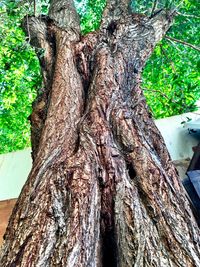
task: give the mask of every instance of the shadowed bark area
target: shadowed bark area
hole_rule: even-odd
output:
[[[52,1],[49,14],[50,18],[41,18],[29,17],[28,21],[32,45],[45,49],[44,57],[40,59],[44,82],[44,91],[35,103],[32,116],[33,167],[12,214],[5,236],[0,258],[0,266],[5,267],[49,266],[84,267],[112,267],[147,266],[164,267],[168,266],[179,267],[200,266],[199,231],[183,189],[162,138],[152,119],[140,86],[142,70],[156,43],[160,41],[172,23],[172,14],[164,10],[152,18],[128,14],[128,1],[110,1],[107,6],[100,30],[81,37],[79,31],[79,22],[72,1]],[[110,20],[110,13],[115,6],[116,15]]]

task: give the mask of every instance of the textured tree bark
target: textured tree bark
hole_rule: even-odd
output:
[[[51,4],[48,18],[29,17],[24,26],[30,34],[32,45],[46,50],[40,59],[44,83],[43,93],[36,100],[31,118],[33,150],[33,167],[12,214],[5,236],[0,258],[0,267],[46,267],[50,266],[83,267],[117,266],[121,267],[138,266],[152,266],[159,267],[176,266],[185,267],[200,266],[199,230],[182,187],[163,140],[151,117],[140,86],[142,69],[153,49],[171,25],[173,14],[163,11],[151,18],[129,13],[128,1],[110,1],[105,10],[100,30],[82,37],[80,36],[79,21],[73,5],[73,1],[54,1]]]

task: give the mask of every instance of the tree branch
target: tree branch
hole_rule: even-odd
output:
[[[177,42],[189,47],[194,48],[192,49],[196,50],[200,52],[200,47],[198,47],[187,42],[168,36],[165,36],[165,38],[172,41]]]
[[[34,16],[36,16],[36,0],[33,1],[34,7]]]
[[[192,18],[200,18],[200,16],[195,15],[191,14],[187,14],[181,13],[177,11],[176,10],[176,14],[182,16]]]
[[[40,53],[38,53],[38,57],[40,61],[43,71],[43,76],[45,85],[47,85],[48,81],[49,81],[49,77],[51,77],[52,73],[53,55],[55,51],[53,51],[53,47],[51,46],[49,37],[47,33],[47,25],[46,21],[33,16],[26,16],[23,21],[23,25],[22,25],[29,39],[30,44],[34,47],[37,48]]]
[[[75,8],[73,0],[51,0],[49,11],[49,16],[54,22],[57,26],[64,30],[72,30],[77,34],[81,33],[80,32],[80,24],[79,17]]]
[[[162,96],[168,100],[174,103],[175,103],[175,101],[171,99],[164,93],[160,90],[150,89],[146,88],[142,88],[143,91],[147,91],[160,94]]]
[[[168,62],[169,62],[174,73],[176,73],[175,66],[174,68],[174,63],[168,56],[165,50],[161,44],[160,46],[161,50],[163,54],[166,58]]]
[[[165,35],[167,31],[171,25],[173,21],[174,15],[175,15],[174,12],[165,10],[160,10],[160,12],[159,12],[149,20],[149,24],[152,28],[153,27],[155,35],[154,38],[154,43],[157,44]]]
[[[158,0],[154,0],[154,1],[151,13],[150,17],[153,17],[155,10],[157,6]]]

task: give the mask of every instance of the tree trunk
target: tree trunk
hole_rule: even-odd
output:
[[[136,14],[128,13],[128,1],[109,1],[104,13],[100,30],[80,38],[79,22],[72,1],[52,0],[48,18],[29,17],[24,25],[31,38],[32,45],[45,50],[44,55],[40,59],[44,83],[44,88],[34,105],[31,121],[32,125],[33,167],[12,214],[4,239],[1,255],[1,267],[54,267],[87,267],[116,266],[120,267],[141,266],[161,267],[174,266],[185,267],[200,266],[199,231],[183,189],[162,138],[152,119],[140,86],[142,68],[156,45],[170,27],[173,14],[164,10],[150,18]]]

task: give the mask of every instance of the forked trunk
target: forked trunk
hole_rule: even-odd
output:
[[[116,1],[110,1],[105,11],[100,30],[79,38],[79,22],[72,1],[52,1],[49,15],[50,19],[29,17],[26,27],[31,34],[32,45],[45,49],[44,57],[40,58],[44,81],[44,89],[35,104],[32,116],[33,167],[12,214],[6,233],[1,255],[1,267],[54,267],[96,267],[117,266],[121,267],[142,266],[160,267],[175,266],[185,267],[200,266],[199,231],[183,189],[162,138],[150,115],[140,86],[142,68],[157,42],[161,39],[171,24],[172,13],[163,11],[151,18],[127,13],[127,1],[123,0],[119,5]]]

